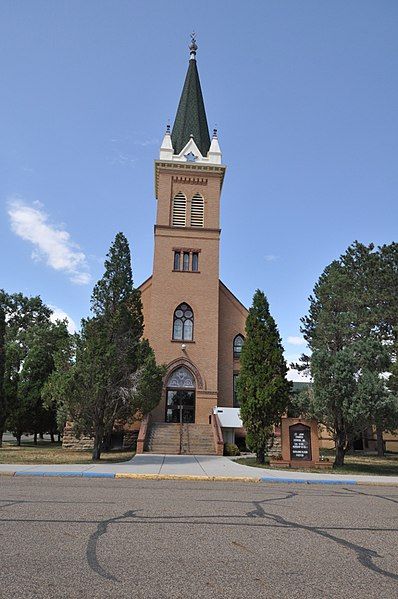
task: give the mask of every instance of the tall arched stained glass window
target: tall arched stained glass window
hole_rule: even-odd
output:
[[[173,340],[189,341],[193,341],[193,331],[194,317],[193,312],[190,306],[185,303],[181,303],[176,309],[174,313],[173,320]]]

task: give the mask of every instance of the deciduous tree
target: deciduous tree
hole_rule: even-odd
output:
[[[4,429],[5,421],[6,409],[5,384],[5,331],[6,327],[5,316],[5,312],[3,306],[0,305],[0,448],[2,445],[2,438]]]
[[[19,410],[23,406],[19,406],[18,387],[21,370],[29,348],[29,332],[33,327],[47,324],[52,313],[51,309],[44,304],[39,296],[33,297],[26,297],[21,293],[7,294],[4,290],[0,290],[0,303],[5,313],[5,360],[4,393],[3,409],[0,415],[0,440],[7,420],[11,417],[12,410]]]

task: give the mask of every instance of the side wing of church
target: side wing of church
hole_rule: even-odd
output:
[[[153,275],[141,285],[145,328],[144,332],[155,352],[157,362],[168,365],[161,402],[150,415],[146,444],[150,450],[164,453],[168,444],[178,452],[172,440],[176,434],[175,425],[185,425],[185,434],[192,439],[203,437],[203,446],[187,447],[187,453],[206,449],[206,439],[209,453],[214,453],[214,443],[210,452],[210,416],[217,412],[235,423],[231,430],[238,424],[234,389],[236,377],[240,369],[239,358],[243,342],[247,310],[219,279],[220,209],[220,199],[226,168],[223,163],[216,129],[210,138],[196,60],[196,42],[192,39],[188,69],[172,132],[168,125],[160,150],[159,160],[155,160],[155,187],[157,203],[157,213],[154,234],[154,250]],[[184,449],[180,441],[180,452]]]

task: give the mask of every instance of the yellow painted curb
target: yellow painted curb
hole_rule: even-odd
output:
[[[364,481],[357,481],[356,484],[358,486],[384,486],[397,487],[398,483],[393,481],[389,482],[382,482],[368,481],[370,482]]]
[[[13,471],[3,471],[5,472],[0,472],[0,476],[14,476],[15,472]]]
[[[245,482],[256,483],[260,482],[260,477],[236,477],[224,476],[190,475],[164,474],[155,474],[133,473],[115,473],[115,478],[142,480],[177,480],[222,482]]]

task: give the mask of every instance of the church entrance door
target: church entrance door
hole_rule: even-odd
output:
[[[195,380],[191,372],[188,368],[181,366],[172,373],[167,381],[166,408],[165,421],[171,423],[195,423]]]
[[[175,390],[177,389],[167,389],[166,422],[175,423],[195,423],[195,391],[190,391],[183,389]]]

